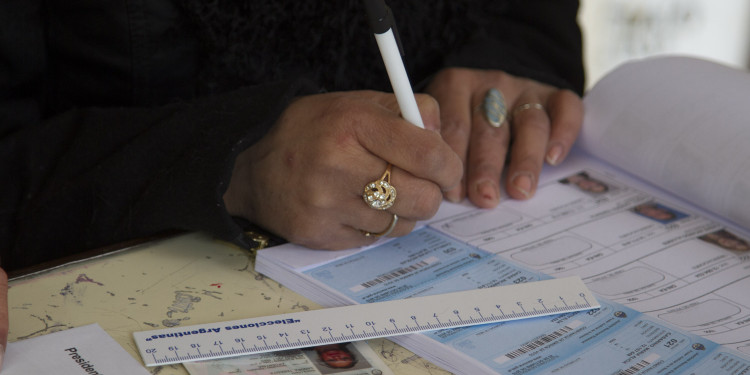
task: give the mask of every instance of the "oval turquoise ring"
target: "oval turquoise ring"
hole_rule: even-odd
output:
[[[498,89],[493,88],[488,90],[483,101],[483,108],[486,119],[491,126],[498,128],[502,126],[506,122],[507,116],[507,109],[503,95]]]

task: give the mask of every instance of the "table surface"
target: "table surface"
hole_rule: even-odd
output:
[[[90,324],[97,323],[137,360],[141,361],[132,337],[132,332],[264,316],[322,307],[254,270],[253,255],[249,252],[199,233],[192,233],[149,243],[11,280],[9,289],[10,341],[20,340]],[[377,339],[367,342],[396,374],[450,374],[387,339]],[[147,368],[152,374],[169,375],[188,375],[182,364]]]

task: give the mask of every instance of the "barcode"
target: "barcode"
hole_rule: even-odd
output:
[[[502,363],[514,359],[522,355],[540,347],[557,339],[581,325],[583,323],[579,321],[575,321],[549,334],[529,342],[515,350],[505,354],[505,355],[494,360],[497,362]]]
[[[653,354],[635,364],[627,369],[621,370],[614,375],[633,375],[650,365],[653,361],[659,358],[659,355]]]
[[[437,259],[433,257],[420,261],[409,266],[398,269],[392,272],[378,277],[369,281],[364,282],[349,289],[353,291],[353,292],[357,292],[374,286],[385,282],[394,279],[398,278],[409,273],[417,270],[437,261]]]

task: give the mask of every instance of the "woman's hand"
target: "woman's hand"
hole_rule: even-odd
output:
[[[441,114],[441,132],[445,140],[461,158],[465,167],[464,177],[460,185],[446,192],[445,197],[451,201],[459,201],[468,196],[469,200],[479,207],[488,208],[495,207],[499,203],[501,177],[508,158],[505,189],[513,199],[528,199],[534,195],[544,160],[551,165],[556,165],[564,159],[578,135],[582,124],[583,106],[580,97],[571,91],[563,90],[528,79],[515,77],[501,71],[449,68],[437,74],[427,89],[427,93],[435,97],[440,104]],[[490,125],[485,117],[482,103],[487,92],[493,88],[497,89],[504,95],[508,119],[506,123],[497,128]]]
[[[410,232],[417,221],[430,218],[435,214],[443,198],[443,193],[457,186],[462,176],[462,162],[439,134],[439,110],[434,99],[426,95],[416,95],[426,130],[410,124],[400,117],[395,95],[371,91],[357,91],[322,94],[297,98],[284,112],[272,129],[265,137],[238,156],[229,187],[223,198],[230,214],[244,217],[291,242],[313,248],[344,249],[370,244],[376,238],[363,233],[381,233],[387,230],[397,214],[398,220],[390,235],[399,237]],[[388,163],[392,163],[391,184],[397,189],[397,197],[393,206],[384,211],[373,209],[364,202],[362,195],[366,184],[382,177]]]

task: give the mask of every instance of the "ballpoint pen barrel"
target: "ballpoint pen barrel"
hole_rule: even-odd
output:
[[[425,128],[405,69],[395,37],[391,29],[386,32],[381,34],[375,34],[376,40],[395,94],[404,119],[417,126]]]

